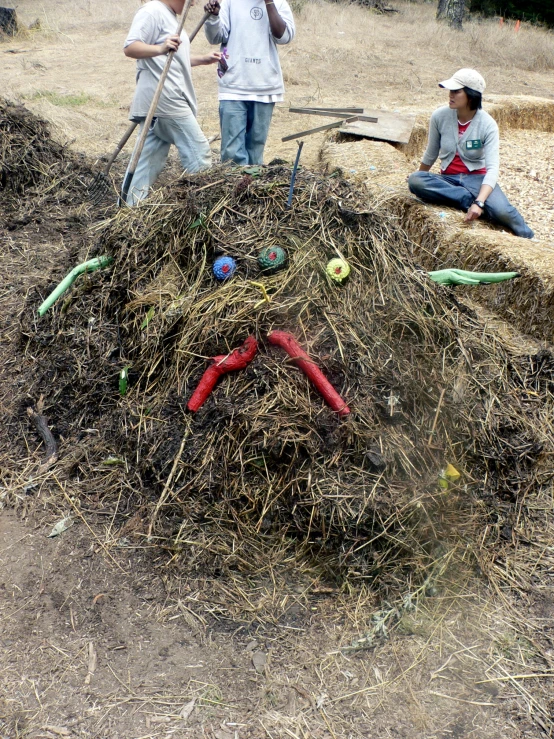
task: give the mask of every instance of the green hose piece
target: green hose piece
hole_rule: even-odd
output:
[[[113,262],[113,258],[105,255],[87,261],[77,266],[69,273],[66,276],[38,308],[38,312],[39,316],[43,316],[52,306],[63,293],[74,283],[78,276],[86,272],[90,272],[107,267]]]
[[[441,270],[428,272],[429,277],[438,284],[446,285],[459,284],[474,285],[478,284],[497,283],[521,276],[516,272],[482,273],[456,269],[445,269]]]

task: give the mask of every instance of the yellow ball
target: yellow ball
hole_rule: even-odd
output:
[[[350,272],[350,266],[345,260],[338,258],[334,258],[327,263],[326,271],[330,278],[337,282],[341,282],[349,276]]]

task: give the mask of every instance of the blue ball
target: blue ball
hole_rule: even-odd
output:
[[[213,265],[213,273],[216,278],[221,281],[228,279],[236,272],[237,264],[233,258],[227,256],[223,256],[216,259]]]

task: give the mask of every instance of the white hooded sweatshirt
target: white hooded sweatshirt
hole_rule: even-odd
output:
[[[206,22],[205,29],[206,37],[211,44],[220,44],[222,49],[226,49],[228,69],[219,81],[219,100],[251,100],[265,102],[278,102],[283,99],[284,84],[276,45],[288,44],[294,38],[295,28],[293,16],[287,0],[274,0],[276,8],[287,27],[279,40],[272,35],[264,0],[222,0],[219,16],[211,15]]]

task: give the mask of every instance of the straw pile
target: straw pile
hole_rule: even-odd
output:
[[[0,97],[0,189],[3,204],[15,207],[21,207],[19,196],[23,194],[46,194],[56,189],[58,198],[63,198],[68,195],[67,186],[74,192],[80,185],[76,180],[78,176],[84,174],[87,169],[84,158],[74,154],[51,138],[49,126],[47,122],[33,115],[23,106],[15,105]]]
[[[152,545],[192,571],[214,574],[257,570],[259,562],[311,560],[323,576],[367,580],[386,586],[425,581],[450,542],[472,541],[483,526],[499,532],[531,493],[538,496],[550,481],[553,358],[548,352],[515,353],[459,299],[466,289],[441,288],[430,282],[415,260],[416,249],[387,203],[383,208],[340,176],[299,173],[292,210],[285,209],[291,168],[277,165],[249,172],[225,167],[175,183],[136,209],[123,209],[95,230],[94,244],[83,242],[75,263],[105,252],[115,258],[110,270],[86,275],[43,319],[36,319],[36,307],[74,263],[56,267],[38,284],[30,286],[22,323],[9,406],[0,447],[3,479],[38,441],[19,413],[43,396],[45,413],[60,443],[59,460],[49,473],[57,491],[70,484],[77,510],[108,510],[120,540]],[[285,354],[265,341],[272,329],[290,330],[349,404],[353,414],[342,419],[331,411]],[[246,370],[224,376],[200,411],[192,416],[185,407],[211,356],[226,354],[251,335],[260,341],[260,351]],[[46,137],[44,157],[55,175],[50,193],[58,217],[65,192],[79,193],[78,184],[87,172]],[[287,267],[271,277],[260,272],[256,258],[262,247],[282,245],[288,253]],[[222,253],[236,257],[239,271],[229,282],[216,283],[210,265]],[[333,283],[324,272],[328,258],[346,257],[353,271],[344,285]],[[462,472],[461,482],[444,493],[437,479],[448,462]],[[30,208],[42,199],[31,176],[19,182]],[[27,171],[41,170],[40,158],[29,148]],[[128,368],[129,390],[121,396],[117,379]],[[14,146],[24,142],[19,128],[13,125]],[[257,283],[262,283],[271,300],[266,302]]]
[[[412,259],[413,245],[389,217],[341,178],[299,173],[292,210],[285,209],[291,169],[276,165],[249,174],[227,167],[183,180],[135,209],[120,210],[103,228],[92,253],[109,253],[115,260],[111,271],[91,274],[39,322],[31,316],[58,276],[45,282],[31,295],[22,331],[25,346],[34,362],[22,379],[28,397],[45,396],[45,412],[63,442],[55,480],[70,480],[86,505],[115,506],[123,532],[133,514],[140,513],[136,536],[148,536],[191,570],[214,572],[255,569],[258,553],[290,546],[311,556],[328,576],[370,579],[389,586],[398,577],[421,582],[446,543],[472,521],[469,490],[484,504],[481,521],[500,527],[512,502],[530,488],[542,486],[543,465],[552,446],[551,355],[513,357],[457,299],[453,291],[432,284]],[[272,329],[291,331],[351,406],[353,413],[343,420],[330,410],[284,353],[266,343]],[[251,335],[259,339],[260,351],[246,370],[224,376],[204,406],[193,416],[185,405],[207,365],[207,358],[228,353]],[[282,245],[288,252],[287,268],[270,277],[260,273],[256,259],[261,248]],[[238,272],[229,282],[216,283],[210,268],[215,256],[225,253],[238,259]],[[346,285],[335,284],[325,274],[326,261],[338,255],[347,259],[353,270]],[[463,485],[445,494],[438,484],[439,474],[449,461],[463,472]],[[118,375],[129,367],[129,391],[122,397],[118,392]],[[258,282],[263,283],[271,302],[262,301]],[[7,424],[17,437],[17,419]]]

